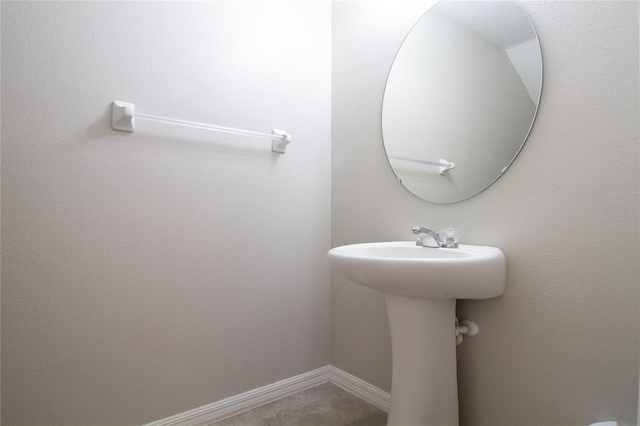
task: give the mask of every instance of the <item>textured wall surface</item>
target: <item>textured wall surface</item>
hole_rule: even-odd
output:
[[[330,244],[330,3],[170,2],[2,2],[2,414],[3,424],[139,424],[163,418],[329,364],[329,265],[325,257]],[[282,127],[294,136],[285,155],[270,152],[270,141],[141,122],[133,135],[110,129],[110,103],[114,100],[134,102],[140,112],[265,132]]]
[[[4,424],[138,424],[162,418],[329,363],[329,174],[330,4],[186,3],[2,3],[2,419]],[[634,424],[638,387],[638,198],[638,8],[633,2],[523,2],[540,34],[545,68],[542,106],[529,141],[506,175],[484,193],[460,204],[437,206],[418,200],[398,184],[386,161],[380,137],[380,108],[386,75],[403,36],[431,2],[396,4],[340,2],[333,3],[333,131],[332,244],[411,239],[410,226],[458,227],[464,242],[500,246],[508,257],[509,277],[506,295],[496,300],[459,302],[458,315],[478,322],[482,331],[457,349],[462,424],[583,424],[606,419]],[[379,294],[333,276],[331,299],[331,363],[382,388],[390,389],[390,345],[384,298]],[[270,153],[267,142],[141,122],[135,135],[110,130],[109,103],[115,99],[134,102],[141,112],[264,131],[280,126],[295,136],[285,156]]]
[[[607,419],[635,425],[638,385],[639,188],[638,9],[634,2],[522,2],[540,34],[545,72],[541,107],[529,141],[504,177],[480,195],[455,205],[433,205],[417,199],[400,185],[387,165],[380,134],[380,110],[386,75],[404,35],[427,8],[429,1],[401,8],[363,2],[337,2],[333,5],[332,190],[332,246],[366,241],[412,240],[411,226],[422,225],[439,230],[449,226],[459,229],[465,243],[499,246],[507,255],[508,281],[505,296],[492,300],[458,302],[458,317],[476,320],[481,332],[458,347],[458,364],[461,423],[469,425],[522,424],[533,425],[584,424]],[[334,365],[384,389],[390,389],[391,367],[390,343],[383,295],[334,276],[332,287],[332,361]]]

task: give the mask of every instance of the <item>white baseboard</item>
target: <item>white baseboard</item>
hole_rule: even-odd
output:
[[[280,381],[237,395],[163,419],[148,424],[145,426],[200,426],[219,421],[302,391],[326,382],[331,382],[386,412],[389,410],[390,394],[379,389],[362,380],[331,365],[329,365],[312,371]]]
[[[255,408],[260,406],[329,381],[329,367],[325,366],[315,370],[277,382],[237,395],[151,423],[145,426],[199,426],[218,421]]]
[[[334,366],[329,365],[329,381],[362,399],[367,402],[388,413],[390,406],[390,394]]]

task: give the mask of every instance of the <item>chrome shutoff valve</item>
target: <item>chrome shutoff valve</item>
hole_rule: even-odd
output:
[[[458,321],[458,319],[456,316],[455,325],[455,333],[456,345],[460,345],[462,343],[464,336],[474,336],[479,333],[479,328],[473,321],[467,320]]]

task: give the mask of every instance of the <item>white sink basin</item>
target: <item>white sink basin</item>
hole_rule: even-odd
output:
[[[501,250],[494,247],[470,245],[461,245],[457,248],[435,248],[418,246],[413,242],[397,242],[367,243],[342,246],[331,249],[328,253],[333,268],[347,279],[363,285],[389,294],[417,298],[444,299],[483,299],[497,297],[504,293],[506,281],[506,260]]]

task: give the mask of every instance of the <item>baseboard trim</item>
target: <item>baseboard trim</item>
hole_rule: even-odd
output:
[[[247,411],[327,382],[331,382],[386,412],[389,412],[390,394],[362,380],[331,365],[311,371],[237,395],[157,421],[150,423],[144,426],[201,426],[219,421]]]
[[[332,365],[329,365],[329,381],[362,399],[367,402],[388,413],[390,406],[390,394]]]
[[[200,426],[219,421],[296,393],[329,381],[329,367],[325,366],[315,370],[277,382],[237,395],[151,423],[145,426]]]

